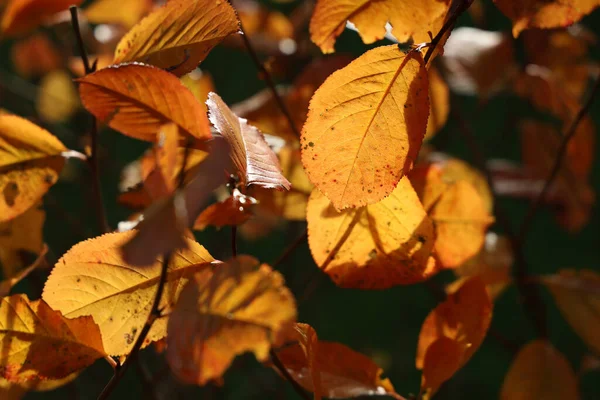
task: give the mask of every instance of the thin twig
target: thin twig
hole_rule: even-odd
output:
[[[93,115],[91,118],[90,143],[90,153],[87,161],[91,171],[93,195],[98,223],[101,230],[104,233],[110,232],[111,230],[107,220],[105,208],[101,189],[98,157],[98,128],[96,119]],[[95,71],[96,63],[90,65],[88,56],[84,44],[80,28],[78,17],[78,11],[76,6],[71,6],[69,10],[71,15],[71,21],[78,45],[80,54],[86,75]]]
[[[270,349],[270,355],[271,359],[274,365],[277,369],[293,387],[296,392],[305,400],[311,400],[311,397],[305,390],[291,375],[279,358],[273,349]]]
[[[461,0],[456,7],[456,9],[450,9],[448,18],[440,30],[437,34],[428,45],[428,49],[424,57],[424,63],[427,65],[430,59],[446,33],[453,28],[459,16],[463,13],[470,7],[474,0]]]
[[[534,218],[539,208],[545,201],[551,187],[557,178],[561,168],[564,157],[567,151],[568,145],[570,141],[575,134],[580,123],[588,112],[595,99],[600,87],[600,75],[596,80],[592,88],[589,96],[586,102],[582,105],[571,124],[564,134],[555,158],[554,163],[542,189],[538,195],[533,201],[524,219],[519,232],[519,240],[523,243],[531,227]]]
[[[108,399],[111,394],[124,375],[130,365],[136,358],[154,322],[161,317],[160,303],[167,279],[167,273],[169,262],[171,257],[171,253],[166,253],[163,257],[161,271],[157,289],[152,306],[151,310],[141,331],[132,349],[124,362],[120,367],[116,368],[114,374],[97,399],[102,400]]]
[[[272,264],[272,269],[276,269],[278,265],[285,261],[295,250],[297,247],[307,239],[308,235],[307,229],[305,228],[302,233],[302,234],[297,237],[281,254]]]

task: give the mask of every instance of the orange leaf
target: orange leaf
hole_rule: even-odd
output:
[[[130,232],[108,234],[76,244],[58,261],[45,285],[42,297],[52,307],[68,318],[74,318],[85,315],[91,315],[98,324],[106,352],[112,355],[128,354],[147,319],[155,294],[160,275],[162,259],[155,259],[151,266],[135,267],[124,261],[120,254],[120,247],[134,235]],[[185,239],[188,249],[172,253],[163,296],[160,307],[167,309],[174,304],[183,286],[193,274],[205,268],[214,260],[202,246],[189,239]],[[166,333],[166,317],[155,320],[144,344],[163,338]]]
[[[307,390],[315,393],[315,399],[319,399],[323,396],[329,398],[350,398],[362,396],[385,395],[400,400],[404,399],[396,393],[389,379],[381,379],[382,369],[366,356],[351,349],[343,344],[318,340],[316,334],[312,328],[305,324],[297,324],[299,343],[286,347],[276,353],[292,377]]]
[[[204,107],[207,112],[206,102],[208,98],[208,94],[215,91],[214,83],[210,74],[199,69],[196,69],[189,73],[185,75],[181,78],[181,82],[193,93],[196,98]]]
[[[58,312],[51,309],[43,300],[31,301],[24,295],[14,295],[2,298],[0,305],[0,344],[4,350],[0,356],[0,376],[12,382],[24,382],[31,379],[59,379],[90,365],[97,359],[105,356],[99,329],[91,317],[85,316],[75,319],[67,319]]]
[[[296,318],[296,308],[295,301],[290,291],[285,287],[283,277],[266,265],[259,266],[256,260],[248,256],[242,256],[227,263],[216,265],[212,269],[200,272],[186,285],[169,319],[167,342],[167,359],[175,375],[187,382],[202,385],[213,379],[220,378],[236,356],[249,351],[253,352],[258,360],[263,361],[267,358],[271,347],[280,345]]]
[[[395,44],[370,50],[344,68],[333,73],[316,92],[310,103],[309,115],[302,131],[302,161],[310,179],[332,202],[337,209],[342,209],[375,203],[390,194],[404,174],[410,170],[416,158],[425,134],[429,110],[427,73],[420,53],[414,52],[405,55]]]
[[[4,36],[16,36],[24,34],[37,27],[49,17],[59,12],[66,10],[72,5],[80,5],[84,0],[10,0],[7,5],[0,23],[0,33]]]
[[[516,356],[504,380],[500,396],[500,400],[528,400],[532,399],[555,400],[576,400],[580,399],[577,378],[567,359],[548,342],[543,340],[534,340],[523,347]]]
[[[315,189],[309,199],[307,210],[308,232],[308,241],[315,263],[340,286],[367,289],[382,289],[401,284],[409,284],[425,280],[437,272],[434,260],[430,256],[434,241],[433,224],[426,214],[407,178],[403,178],[390,196],[380,202],[364,207],[338,212],[325,196]]]
[[[63,155],[67,150],[59,140],[47,131],[27,120],[17,116],[5,114],[0,114],[0,189],[2,194],[0,198],[0,222],[10,220],[23,213],[39,201],[52,185],[56,182],[65,162]]]
[[[563,316],[575,331],[590,348],[598,354],[600,354],[600,337],[597,332],[600,332],[600,276],[597,272],[586,270],[577,271],[573,270],[562,270],[559,274],[543,277],[541,280],[548,288],[552,294],[557,305]]]
[[[417,348],[416,367],[423,370],[424,379],[421,386],[429,396],[436,392],[443,381],[449,378],[469,360],[482,343],[491,321],[492,313],[492,304],[483,282],[479,277],[473,277],[466,281],[457,292],[449,295],[447,300],[437,306],[427,317],[422,325]],[[457,350],[461,353],[457,364],[454,360],[454,355]],[[447,338],[436,344],[429,355],[429,348],[441,338]],[[449,345],[447,339],[454,341],[456,345]]]
[[[417,2],[409,0],[318,0],[313,13],[310,24],[311,39],[325,53],[333,52],[336,39],[345,29],[347,20],[351,21],[356,27],[364,43],[370,44],[383,38],[386,32],[385,26],[388,21],[393,27],[392,33],[399,42],[407,42],[412,36],[428,37],[427,32],[424,28],[446,15],[451,2],[443,0],[424,0]],[[431,32],[435,35],[438,32]]]
[[[234,10],[226,0],[170,0],[166,4],[149,15],[129,31],[122,39],[115,52],[115,63],[138,61],[154,65],[160,68],[168,70],[179,77],[193,70],[207,55],[212,48],[226,37],[238,31],[238,21]]]
[[[204,230],[209,224],[218,228],[228,225],[236,226],[244,223],[251,215],[248,208],[257,203],[256,199],[241,193],[238,189],[234,189],[233,194],[223,201],[213,204],[205,209],[198,217],[195,222],[193,229],[198,230]]]
[[[26,78],[30,78],[44,75],[52,70],[60,68],[62,63],[60,55],[55,45],[50,41],[48,37],[42,34],[36,34],[14,44],[11,49],[11,59],[15,69],[18,73]],[[81,58],[77,59],[81,64]]]
[[[85,108],[112,128],[132,137],[143,140],[154,141],[157,133],[162,125],[172,122],[178,125],[182,133],[198,139],[210,139],[211,135],[208,120],[202,106],[188,89],[173,75],[157,68],[142,64],[132,63],[106,68],[77,80],[82,101]]]
[[[448,86],[436,68],[430,67],[428,71],[429,73],[429,85],[430,110],[425,140],[431,139],[437,132],[443,128],[447,121],[450,109],[450,95]]]
[[[131,28],[153,7],[153,0],[95,0],[92,4],[87,7],[84,12],[88,21],[94,24],[120,24],[127,28]]]
[[[600,6],[600,1],[596,0],[522,0],[518,1],[512,0],[493,0],[497,7],[508,17],[513,21],[513,36],[517,37],[522,30],[533,28],[542,28],[546,29],[551,28],[565,27],[573,24],[579,20],[585,15],[591,13],[596,7]]]
[[[171,194],[175,188],[177,184],[176,180],[183,161],[183,156],[178,148],[179,137],[177,124],[169,123],[162,126],[159,131],[157,136],[156,143],[151,153],[150,157],[143,157],[141,161],[141,169],[142,177],[146,189],[153,198],[159,198]]]
[[[246,120],[235,115],[217,94],[210,92],[208,98],[207,103],[210,121],[228,142],[231,150],[230,155],[242,182],[245,186],[256,185],[268,188],[283,189],[290,190],[290,183],[282,174],[277,156],[269,146],[261,132],[256,128],[248,124]]]

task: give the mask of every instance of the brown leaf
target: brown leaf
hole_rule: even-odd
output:
[[[213,204],[207,208],[199,215],[194,224],[193,230],[203,230],[208,226],[214,226],[218,228],[229,225],[234,226],[241,225],[251,217],[250,207],[256,204],[257,200],[252,197],[242,194],[238,189],[234,189],[232,195],[223,201]]]

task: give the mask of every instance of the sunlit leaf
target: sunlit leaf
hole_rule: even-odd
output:
[[[154,298],[159,279],[162,261],[158,259],[151,265],[146,267],[136,267],[124,262],[119,248],[134,235],[132,231],[104,235],[78,244],[72,248],[58,261],[46,283],[42,297],[54,309],[62,312],[65,317],[72,318],[90,314],[98,324],[106,352],[112,355],[123,355],[129,352],[146,320]],[[205,268],[213,259],[203,247],[192,240],[186,239],[188,248],[172,255],[164,294],[159,307],[169,307],[175,302],[183,286],[193,274]],[[166,336],[166,318],[160,318],[153,324],[144,345]]]
[[[259,265],[253,257],[242,256],[224,264],[218,264],[195,275],[185,287],[169,319],[168,331],[167,359],[175,375],[187,382],[202,385],[213,379],[220,378],[236,356],[246,352],[253,352],[258,360],[263,361],[267,358],[271,347],[281,344],[296,318],[296,308],[295,301],[290,291],[285,287],[283,277],[266,265]]]
[[[393,27],[392,33],[399,42],[407,42],[412,36],[428,37],[427,32],[423,28],[440,18],[444,17],[448,10],[451,1],[437,0],[425,0],[421,1],[403,0],[318,0],[310,22],[311,39],[325,53],[333,52],[336,39],[346,27],[346,21],[351,21],[357,28],[364,43],[369,44],[383,38],[386,32],[385,25],[388,21]]]
[[[58,312],[51,309],[43,300],[31,301],[24,295],[14,295],[2,298],[0,305],[0,344],[4,350],[0,356],[0,376],[12,382],[22,382],[32,379],[59,379],[88,366],[97,359],[105,356],[99,329],[91,317],[82,317],[75,319],[67,319]]]
[[[133,63],[106,68],[77,80],[80,94],[84,107],[101,121],[106,123],[112,128],[132,137],[153,142],[161,125],[172,122],[178,125],[181,133],[199,139],[207,139],[211,138],[210,127],[204,109],[191,92],[173,75],[154,67]]]
[[[37,27],[49,17],[56,13],[66,10],[72,5],[80,5],[84,0],[10,0],[7,5],[0,23],[0,33],[4,36],[15,36],[24,34]]]
[[[513,362],[504,380],[499,400],[528,400],[532,399],[549,400],[580,400],[577,378],[567,359],[546,340],[534,340],[521,348]]]
[[[207,111],[206,102],[208,98],[208,94],[215,91],[214,83],[210,74],[199,69],[196,69],[191,72],[181,77],[181,82],[193,93],[196,98],[203,106]]]
[[[4,279],[14,276],[20,268],[27,264],[20,255],[23,251],[38,255],[43,247],[43,227],[46,216],[44,211],[34,206],[14,219],[0,223],[0,262],[2,265],[2,275]]]
[[[71,118],[80,106],[78,94],[70,75],[65,70],[58,70],[49,73],[41,80],[36,105],[40,117],[47,122],[52,123],[57,123],[64,122]]]
[[[212,48],[226,37],[238,31],[238,21],[234,10],[227,1],[203,0],[170,0],[163,6],[150,14],[134,27],[123,37],[116,50],[114,62],[119,63],[133,61],[140,61],[168,70],[179,77],[193,70],[207,55]]]
[[[437,272],[435,262],[430,256],[434,243],[433,223],[427,216],[408,179],[404,177],[390,196],[378,203],[356,209],[337,211],[326,197],[316,189],[312,192],[307,208],[308,238],[310,249],[316,264],[340,286],[367,289],[382,289],[401,284],[407,284],[423,281]]]
[[[21,214],[39,201],[39,200],[57,180],[66,160],[61,155],[67,150],[61,142],[50,133],[27,120],[13,115],[0,114],[0,189],[2,194],[0,198],[0,222],[10,220]]]
[[[483,282],[479,277],[468,279],[457,292],[451,294],[428,315],[421,328],[417,349],[416,365],[418,369],[423,369],[422,389],[430,396],[434,394],[442,383],[450,377],[468,361],[482,343],[491,321],[492,313],[492,304]],[[449,344],[448,340],[452,340],[455,344]]]
[[[238,189],[234,189],[233,194],[221,202],[215,203],[203,210],[194,223],[193,229],[198,230],[202,230],[209,226],[214,226],[218,228],[229,225],[234,226],[240,225],[251,217],[250,208],[258,202],[252,197],[242,194]]]
[[[446,124],[450,110],[450,105],[449,90],[448,86],[441,76],[437,69],[432,67],[428,69],[429,77],[429,84],[430,110],[425,139],[430,139]]]
[[[246,120],[235,115],[217,94],[211,92],[207,101],[210,121],[228,142],[231,150],[230,155],[244,185],[257,185],[267,188],[290,189],[290,183],[282,174],[277,156],[269,146],[261,132],[256,128],[248,124]]]
[[[344,68],[333,73],[317,91],[311,100],[309,114],[302,133],[302,161],[310,179],[332,202],[337,209],[342,209],[375,203],[391,193],[405,173],[409,171],[415,161],[425,133],[429,109],[427,72],[419,52],[404,54],[396,45],[379,47],[367,52]]]
[[[96,24],[120,24],[127,28],[134,26],[146,13],[151,10],[153,4],[153,0],[95,0],[84,11],[85,15],[89,22]]]

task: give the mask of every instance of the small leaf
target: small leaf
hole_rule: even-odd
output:
[[[14,115],[0,114],[0,222],[9,220],[23,213],[39,201],[52,185],[56,182],[65,162],[64,158],[61,154],[67,150],[59,140],[47,131],[27,120]]]
[[[473,277],[466,281],[457,292],[449,295],[447,300],[437,306],[427,317],[422,325],[417,348],[416,367],[423,370],[422,388],[428,396],[433,395],[442,383],[450,377],[467,362],[479,347],[486,335],[492,316],[492,304],[483,282],[479,277]],[[455,362],[457,351],[460,355],[459,360]],[[448,340],[455,341],[453,345],[448,344]],[[430,346],[436,345],[430,352]]]
[[[194,224],[193,230],[203,230],[208,226],[214,226],[218,228],[225,226],[236,226],[242,224],[251,217],[250,207],[257,204],[257,200],[252,197],[244,195],[235,187],[231,196],[221,202],[215,203],[208,207],[199,215]]]
[[[46,283],[42,297],[53,308],[62,312],[65,317],[74,318],[85,315],[91,315],[98,324],[106,352],[112,355],[128,354],[145,322],[151,307],[159,279],[162,261],[157,258],[152,265],[145,267],[135,267],[125,262],[120,254],[120,247],[133,236],[133,232],[128,232],[108,234],[79,243],[69,250],[57,263]],[[189,239],[185,239],[188,249],[172,254],[163,297],[160,304],[161,308],[170,306],[176,301],[181,289],[191,275],[205,268],[213,259],[203,247]],[[166,318],[159,318],[152,326],[144,345],[166,336]]]
[[[4,350],[0,356],[0,376],[12,382],[23,382],[33,379],[59,379],[90,365],[97,359],[105,356],[99,329],[91,317],[82,317],[75,319],[67,319],[58,312],[51,309],[43,300],[31,301],[24,295],[14,295],[2,298],[0,305],[0,344]]]
[[[370,44],[383,38],[386,32],[385,26],[388,21],[393,27],[392,34],[400,42],[407,42],[413,35],[417,37],[416,42],[421,42],[428,36],[426,28],[437,20],[445,16],[450,5],[451,1],[427,0],[418,1],[410,0],[365,0],[361,1],[349,0],[318,0],[310,22],[311,40],[325,53],[333,53],[335,40],[345,29],[347,20],[351,21],[357,28],[362,39],[365,44]],[[438,32],[431,32],[435,35]]]
[[[240,27],[234,10],[227,1],[203,0],[170,0],[166,4],[149,15],[129,31],[122,39],[116,48],[114,63],[138,61],[154,65],[162,69],[166,69],[176,75],[181,76],[193,70],[207,55],[213,47],[228,36],[237,32]]]
[[[256,128],[248,124],[246,120],[235,115],[217,94],[209,93],[207,103],[210,121],[229,143],[231,150],[230,155],[243,183],[248,186],[257,185],[267,188],[290,189],[290,183],[281,173],[281,169],[277,157],[266,141],[261,132]]]
[[[0,23],[0,33],[4,36],[15,36],[22,35],[34,29],[40,25],[49,17],[59,12],[66,10],[72,5],[80,5],[84,0],[12,0],[8,1]]]
[[[597,332],[600,332],[600,276],[597,272],[586,270],[577,271],[573,270],[563,270],[558,274],[544,277],[540,280],[549,288],[561,313],[574,330],[593,351],[600,354],[600,337]]]
[[[337,211],[329,200],[316,189],[312,193],[307,207],[308,241],[314,260],[339,286],[366,289],[384,289],[400,284],[409,284],[425,280],[437,272],[435,262],[430,256],[434,242],[433,223],[427,216],[408,179],[404,177],[389,197],[378,203],[356,209]]]
[[[211,135],[208,120],[202,106],[188,89],[172,74],[147,65],[134,63],[115,66],[103,69],[79,79],[79,90],[82,102],[85,108],[112,128],[132,137],[153,142],[159,129],[164,124],[172,122],[178,125],[181,133],[202,140],[210,139]]]
[[[308,117],[302,132],[302,161],[310,179],[332,202],[337,209],[362,206],[379,201],[390,194],[404,174],[410,170],[416,158],[425,134],[429,110],[427,73],[420,53],[414,52],[405,55],[395,44],[370,50],[344,68],[333,73],[316,92],[311,101]]]
[[[523,347],[516,356],[504,380],[499,400],[528,400],[532,399],[549,400],[576,400],[580,398],[578,387],[577,378],[567,359],[548,342],[544,340],[534,340]]]
[[[295,301],[290,291],[285,287],[283,277],[266,265],[259,266],[256,260],[248,256],[242,256],[227,263],[216,265],[197,274],[185,287],[169,319],[168,331],[167,359],[175,375],[187,382],[203,385],[210,380],[220,378],[236,356],[249,351],[253,352],[258,360],[263,361],[267,358],[271,347],[282,344],[284,337],[296,319],[296,308]]]

